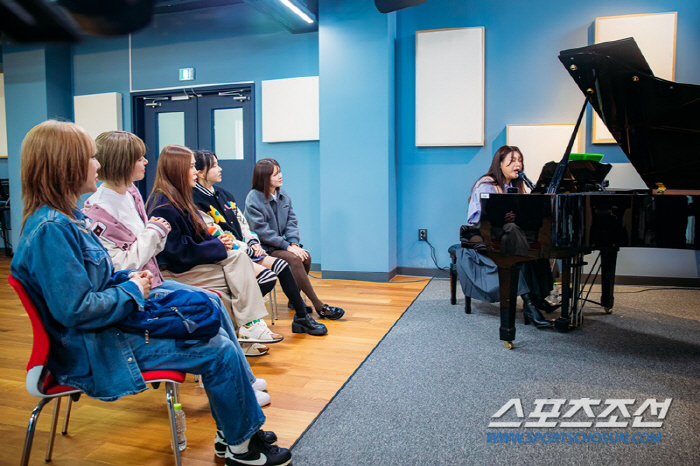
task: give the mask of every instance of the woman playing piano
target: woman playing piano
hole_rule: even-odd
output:
[[[523,156],[519,148],[514,146],[502,146],[497,150],[487,173],[478,179],[472,188],[469,201],[467,225],[476,227],[479,223],[481,215],[481,205],[480,200],[483,194],[498,193],[526,193],[523,180],[517,177],[524,168]],[[545,259],[524,263],[517,292],[523,299],[523,311],[526,325],[531,322],[538,328],[550,328],[552,324],[542,316],[540,309],[550,312],[557,308],[547,302],[544,297],[548,296],[553,287],[553,280],[548,261]],[[498,270],[496,264],[489,258],[477,252],[478,247],[473,248],[461,248],[457,255],[457,265],[458,277],[465,295],[482,301],[495,302],[499,300]],[[501,252],[513,254],[520,252],[525,255],[529,247],[525,233],[514,223],[515,215],[512,211],[505,215],[503,228],[492,228],[492,232],[500,242]],[[480,238],[474,234],[471,239],[474,245],[479,244]]]

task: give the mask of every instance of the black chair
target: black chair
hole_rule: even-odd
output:
[[[448,252],[450,256],[451,260],[450,267],[450,294],[451,292],[450,301],[453,306],[457,303],[456,297],[457,279],[457,271],[456,267],[457,261],[457,251],[461,249],[462,245],[458,243],[453,245],[448,248]],[[471,312],[471,297],[465,295],[465,313],[470,314]]]

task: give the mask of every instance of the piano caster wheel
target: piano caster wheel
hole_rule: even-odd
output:
[[[511,350],[514,349],[514,345],[513,345],[512,341],[504,341],[504,344],[507,350]]]
[[[606,314],[611,314],[613,311],[613,309],[611,308],[605,307],[604,310]]]

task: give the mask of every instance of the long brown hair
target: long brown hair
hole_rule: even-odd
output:
[[[96,151],[95,144],[84,129],[73,123],[54,120],[47,120],[31,129],[25,137],[21,147],[21,179],[23,208],[21,229],[23,229],[26,221],[41,205],[46,205],[73,219],[77,201],[80,196],[82,187],[86,181],[90,160]]]
[[[491,165],[487,173],[479,178],[472,187],[472,193],[479,182],[486,178],[491,178],[492,181],[484,181],[495,186],[500,190],[506,184],[506,179],[500,167],[501,162],[511,153],[516,153],[520,155],[521,161],[522,171],[525,171],[524,160],[521,150],[516,146],[503,145],[496,152],[491,163]],[[525,193],[525,188],[523,180],[519,178],[511,180],[511,185],[518,188],[518,193]]]
[[[207,233],[206,227],[199,214],[192,196],[192,189],[189,182],[193,152],[189,148],[179,145],[168,145],[163,148],[158,159],[156,176],[153,188],[147,202],[147,208],[150,215],[153,210],[165,204],[155,205],[154,199],[157,194],[161,194],[166,197],[176,210],[185,217],[189,216],[200,238],[204,238]]]
[[[252,187],[257,190],[263,193],[266,200],[268,200],[270,196],[270,177],[274,172],[276,167],[281,170],[279,163],[275,160],[270,158],[265,158],[260,160],[255,164],[252,181]]]
[[[115,185],[131,185],[131,178],[135,164],[145,155],[146,149],[142,140],[137,136],[131,133],[123,131],[110,131],[101,133],[95,140],[97,148],[97,158],[101,166],[99,172],[99,179]]]

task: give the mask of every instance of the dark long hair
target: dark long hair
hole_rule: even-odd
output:
[[[195,161],[195,168],[199,171],[203,171],[205,179],[217,158],[216,154],[211,151],[202,149],[194,151]]]
[[[157,194],[161,194],[167,198],[176,210],[185,217],[190,217],[200,238],[206,237],[207,229],[199,214],[192,196],[192,189],[189,182],[190,178],[190,167],[193,153],[189,148],[178,145],[167,145],[162,150],[158,160],[156,176],[153,188],[146,205],[150,216],[154,209],[162,206],[163,204],[157,205],[154,200]]]
[[[279,163],[275,160],[270,158],[266,158],[258,161],[255,166],[254,169],[252,181],[252,188],[263,193],[266,200],[268,200],[270,196],[269,190],[270,182],[270,178],[276,167],[281,170]]]
[[[473,193],[475,187],[485,178],[491,178],[492,181],[487,182],[501,189],[505,186],[506,179],[500,167],[501,162],[512,152],[519,154],[521,159],[522,171],[524,171],[524,158],[520,149],[516,146],[503,145],[496,152],[491,163],[491,165],[487,173],[480,177],[473,185],[471,191]],[[517,178],[511,181],[511,186],[518,188],[518,193],[525,193],[525,188],[523,180]]]

